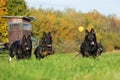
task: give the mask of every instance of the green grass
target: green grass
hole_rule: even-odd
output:
[[[16,61],[15,57],[11,63],[8,62],[8,55],[6,54],[0,54],[0,80],[120,80],[120,53],[118,52],[112,52],[110,53],[104,53],[100,56],[95,59],[91,58],[92,57],[86,58],[75,58],[75,55],[77,54],[55,54],[47,57],[39,61],[40,60],[36,60],[34,54],[30,60],[24,60]]]

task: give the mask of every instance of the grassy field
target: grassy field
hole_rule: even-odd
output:
[[[36,60],[34,54],[33,57],[29,60],[24,60],[16,61],[15,57],[11,63],[8,62],[8,55],[6,54],[0,54],[0,80],[120,80],[120,52],[111,52],[109,53],[104,53],[99,57],[95,58],[97,59],[90,58],[92,57],[86,58],[81,58],[83,57],[77,58],[79,57],[75,58],[75,55],[77,54],[55,54],[47,57],[39,61],[40,60]]]

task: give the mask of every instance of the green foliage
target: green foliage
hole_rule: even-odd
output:
[[[9,15],[10,16],[28,16],[29,14],[29,10],[27,8],[26,4],[24,0],[6,0],[7,2],[7,7]]]
[[[4,0],[0,0],[0,42],[6,42],[7,40],[7,25],[6,20],[1,17],[8,14],[7,12],[6,3],[6,1]]]
[[[77,54],[55,54],[47,57],[39,61],[35,59],[35,56],[32,57],[32,59],[26,60],[24,60],[16,61],[15,57],[11,63],[8,63],[8,59],[7,54],[1,54],[0,57],[0,72],[1,70],[0,76],[1,80],[14,80],[12,79],[19,80],[119,80],[120,78],[120,56],[119,52],[111,52],[110,54],[108,53],[104,53],[99,57],[95,58],[97,59],[89,58],[79,58],[74,56]]]

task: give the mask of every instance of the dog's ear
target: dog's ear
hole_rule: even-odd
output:
[[[94,29],[92,28],[91,27],[91,32],[94,33],[95,33]]]
[[[25,40],[26,38],[26,36],[24,34],[22,39]]]
[[[48,36],[51,36],[51,32],[48,32]]]
[[[43,32],[43,37],[45,37],[47,35],[46,32]]]
[[[89,32],[86,28],[85,33],[86,36]]]
[[[27,36],[29,40],[31,37],[30,35]]]
[[[27,38],[28,40],[32,40],[31,37],[31,35],[28,35]]]
[[[21,44],[25,42],[26,40],[26,35],[23,35],[22,40],[20,42]]]

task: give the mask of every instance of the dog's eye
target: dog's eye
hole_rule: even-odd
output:
[[[88,39],[91,40],[91,36],[88,36]]]
[[[94,37],[92,36],[88,36],[88,38],[90,41],[94,39]]]

